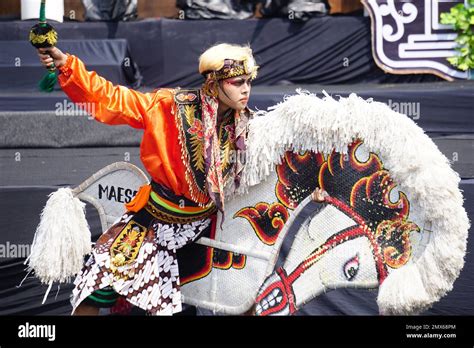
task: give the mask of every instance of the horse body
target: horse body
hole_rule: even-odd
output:
[[[179,258],[183,302],[226,314],[242,314],[256,305],[256,315],[291,315],[313,298],[328,290],[345,287],[379,288],[378,303],[381,314],[408,314],[420,312],[445,295],[451,288],[463,265],[469,222],[458,186],[459,178],[431,140],[408,118],[391,110],[384,104],[365,101],[354,95],[338,101],[328,97],[323,100],[311,95],[301,94],[290,98],[266,114],[251,120],[247,152],[247,161],[238,193],[226,199],[225,221],[219,216],[210,234],[202,236]],[[282,266],[276,264],[283,241],[291,235],[293,239],[291,249]],[[311,193],[316,189],[323,189],[328,195],[322,203],[312,202]]]

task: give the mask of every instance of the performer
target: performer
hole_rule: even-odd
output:
[[[199,72],[204,75],[205,81],[200,89],[191,90],[162,88],[152,93],[142,93],[113,84],[93,72],[88,72],[80,58],[62,52],[56,47],[38,50],[42,64],[49,68],[53,63],[59,71],[58,79],[62,89],[74,103],[80,103],[100,122],[112,125],[127,124],[144,132],[141,144],[141,159],[152,180],[151,184],[141,187],[134,199],[126,204],[127,212],[99,238],[76,281],[71,300],[74,315],[97,315],[100,307],[112,307],[120,297],[154,315],[169,315],[181,311],[181,296],[179,288],[179,271],[176,250],[193,241],[216,220],[217,211],[224,212],[224,195],[231,194],[238,185],[243,162],[247,124],[252,114],[247,107],[252,81],[256,76],[258,69],[250,47],[226,44],[220,44],[207,49],[199,58]]]

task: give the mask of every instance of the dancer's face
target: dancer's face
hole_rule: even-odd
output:
[[[219,102],[226,106],[238,111],[242,110],[247,106],[250,95],[251,87],[251,75],[250,74],[246,75],[242,75],[218,81],[218,89],[219,93],[218,96]]]

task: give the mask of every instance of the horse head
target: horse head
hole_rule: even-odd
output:
[[[344,155],[334,151],[326,159],[320,154],[287,152],[281,165],[277,166],[278,179],[277,190],[281,202],[287,207],[298,206],[305,207],[294,212],[293,224],[299,231],[295,238],[290,252],[283,267],[279,267],[265,282],[257,297],[256,315],[292,314],[306,302],[328,289],[334,289],[343,287],[376,288],[386,279],[391,269],[403,267],[410,259],[422,236],[420,227],[408,218],[410,207],[407,195],[398,189],[378,156],[365,150],[362,141],[358,140],[348,146],[348,153]],[[308,192],[316,186],[329,194],[319,203],[312,201],[311,196],[298,203],[298,192]],[[312,177],[312,180],[301,180],[302,177]],[[298,173],[313,172],[312,176]]]
[[[253,189],[268,180],[274,180],[273,171],[278,177],[274,192],[279,204],[285,207],[289,215],[275,245],[279,247],[292,229],[297,232],[283,265],[270,272],[257,293],[255,311],[257,315],[292,314],[307,302],[327,290],[345,287],[378,288],[377,302],[381,314],[410,314],[422,312],[452,289],[453,284],[463,266],[469,222],[458,186],[460,178],[450,167],[449,162],[427,135],[409,118],[392,110],[385,104],[364,100],[353,94],[338,101],[328,96],[322,99],[307,93],[299,93],[253,120],[250,126],[248,156],[243,182]],[[328,195],[322,203],[311,202],[310,194],[317,188],[324,190]]]

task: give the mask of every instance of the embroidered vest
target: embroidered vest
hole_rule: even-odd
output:
[[[190,189],[191,197],[200,202],[205,202],[209,197],[207,190],[206,177],[206,169],[204,151],[204,127],[202,117],[200,89],[181,89],[176,91],[174,99],[177,109],[174,115],[177,128],[179,131],[179,140],[181,147],[181,158],[186,169],[185,177]],[[229,116],[224,118],[218,126],[218,135],[221,152],[222,166],[224,181],[227,181],[232,173],[233,161],[233,156],[235,156],[235,131],[234,118]]]

